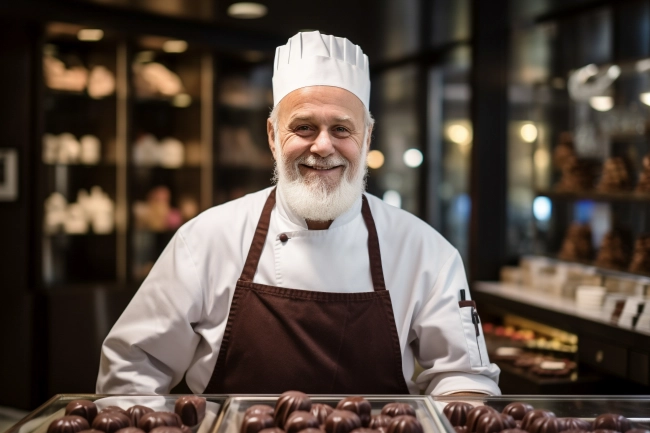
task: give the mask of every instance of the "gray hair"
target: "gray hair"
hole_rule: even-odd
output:
[[[272,123],[275,135],[277,137],[279,125],[279,108],[280,104],[276,104],[271,111],[269,118]],[[367,130],[373,127],[375,123],[375,120],[367,107],[364,106],[365,111],[364,116],[364,120],[366,131],[365,137],[367,133]]]

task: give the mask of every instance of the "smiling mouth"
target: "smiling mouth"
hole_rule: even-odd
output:
[[[331,167],[317,166],[313,166],[302,164],[301,165],[301,166],[310,169],[320,171],[328,171],[333,170],[337,168],[342,167],[342,165],[333,166]]]

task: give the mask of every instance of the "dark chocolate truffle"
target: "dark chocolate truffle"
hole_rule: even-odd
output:
[[[260,431],[259,433],[283,433],[285,432],[281,429],[276,427],[271,427],[273,428],[266,428]],[[322,433],[322,431],[320,429],[318,433]]]
[[[497,433],[505,429],[514,428],[514,420],[511,416],[492,411],[494,412],[488,412],[479,417],[476,423],[475,432],[478,433]]]
[[[500,433],[528,433],[524,430],[522,430],[518,428],[513,428],[515,429],[510,429],[502,430],[502,432]]]
[[[591,433],[587,430],[571,429],[561,432],[564,433]]]
[[[382,414],[378,414],[376,415],[372,415],[371,418],[369,425],[369,428],[374,429],[387,429],[387,428],[390,423],[392,419],[390,416]]]
[[[302,430],[299,432],[297,433],[324,433],[322,432],[324,431],[319,428],[309,428]],[[283,433],[283,431],[277,428],[278,432],[272,432],[275,433]],[[359,430],[358,428],[357,430]]]
[[[388,427],[387,433],[423,433],[423,428],[419,421],[413,416],[409,415],[400,415],[394,417]]]
[[[553,417],[541,417],[534,420],[527,430],[530,433],[560,433],[564,428],[564,423],[561,419]]]
[[[526,414],[534,409],[530,404],[519,402],[514,402],[507,405],[502,411],[502,413],[508,415],[512,416],[516,420],[522,420]]]
[[[137,426],[141,417],[148,413],[155,412],[150,408],[145,406],[139,405],[134,405],[126,410],[126,415],[130,418],[132,426]]]
[[[614,430],[602,429],[597,429],[590,433],[621,433]]]
[[[261,415],[263,414],[273,416],[274,414],[274,408],[268,405],[258,404],[259,405],[254,405],[249,407],[244,413],[244,417],[246,417],[254,415]]]
[[[361,427],[354,430],[350,433],[379,433],[379,430]]]
[[[539,418],[548,417],[555,417],[555,414],[553,412],[541,409],[536,409],[526,413],[526,414],[522,420],[521,429],[523,430],[530,431],[529,429],[535,420]]]
[[[406,415],[415,416],[415,410],[412,406],[406,403],[393,402],[395,403],[389,403],[385,405],[382,409],[381,413],[389,416],[394,417],[402,415]]]
[[[65,409],[65,415],[75,415],[80,416],[86,419],[90,425],[93,421],[98,412],[97,407],[94,402],[87,400],[73,400],[68,403]]]
[[[183,396],[177,399],[175,405],[175,412],[181,419],[183,424],[190,427],[200,424],[204,420],[206,409],[206,399],[195,395],[186,395],[188,396]]]
[[[470,433],[467,427],[467,426],[462,425],[464,426],[454,426],[454,429],[456,433]]]
[[[602,414],[597,417],[594,421],[593,426],[593,430],[614,430],[620,432],[626,432],[631,429],[631,425],[629,420],[621,415],[615,414]]]
[[[274,427],[274,420],[272,416],[268,414],[261,414],[259,415],[252,415],[244,418],[240,429],[240,433],[257,433],[261,430]]]
[[[357,414],[346,410],[334,410],[327,418],[324,425],[325,431],[328,433],[348,433],[356,429],[361,427],[361,421]]]
[[[563,430],[583,430],[587,431],[591,430],[592,423],[579,418],[559,418],[563,423]]]
[[[117,412],[128,416],[127,412],[123,409],[117,406],[108,406],[100,411],[99,413]]]
[[[154,428],[149,432],[152,433],[182,433],[182,432],[181,428],[172,426],[160,426]]]
[[[290,414],[295,411],[310,411],[312,403],[308,395],[298,391],[288,391],[282,394],[281,394],[276,403],[274,414],[276,426],[282,429]]]
[[[462,426],[466,425],[467,417],[467,413],[475,407],[469,403],[465,402],[450,402],[444,407],[443,412],[453,427]]]
[[[310,413],[318,419],[319,424],[323,424],[328,416],[332,413],[334,409],[330,406],[325,404],[318,403],[314,403],[311,408]]]
[[[84,418],[80,416],[76,415],[69,415],[55,420],[51,422],[48,428],[47,433],[76,433],[80,431],[89,429],[90,427],[88,421]]]
[[[113,433],[123,428],[131,426],[131,422],[128,416],[124,413],[117,411],[101,411],[95,418],[92,424],[92,428],[95,429],[100,430],[106,433]]]
[[[369,401],[362,397],[358,396],[351,396],[343,399],[338,403],[336,409],[343,410],[348,410],[353,412],[357,414],[361,420],[362,426],[364,427],[368,427],[370,421],[371,415],[371,405]]]
[[[309,412],[301,411],[294,411],[288,418],[285,423],[284,429],[286,433],[297,433],[303,430],[310,428],[318,428],[320,424],[317,418]]]
[[[466,425],[470,433],[476,432],[476,426],[478,422],[479,418],[487,414],[494,413],[499,413],[495,409],[489,406],[479,406],[475,407],[467,413],[467,418]]]
[[[142,415],[137,426],[146,432],[150,432],[153,428],[164,426],[179,427],[183,424],[180,418],[177,414],[170,412],[153,412]]]
[[[143,430],[136,427],[126,427],[116,431],[116,433],[145,433]],[[99,430],[91,430],[88,432],[96,432]]]

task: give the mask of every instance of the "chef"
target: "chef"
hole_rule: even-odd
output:
[[[476,393],[498,395],[499,369],[489,361],[476,307],[470,296],[459,252],[423,220],[365,193],[366,161],[373,124],[369,111],[370,82],[367,56],[349,40],[313,32],[300,32],[276,50],[273,80],[274,107],[267,123],[268,141],[276,162],[275,186],[209,209],[179,229],[103,343],[97,393],[166,393],[184,378],[194,393],[280,393],[292,389],[321,394],[429,394]],[[415,361],[425,370],[413,377]]]

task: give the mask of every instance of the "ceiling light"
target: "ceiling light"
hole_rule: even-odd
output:
[[[168,53],[181,53],[186,51],[188,47],[187,41],[182,40],[168,40],[163,43],[162,50]]]
[[[422,164],[423,160],[423,155],[421,151],[417,149],[411,148],[413,149],[409,149],[404,153],[403,158],[404,163],[409,167],[414,168],[418,167]]]
[[[636,62],[635,67],[636,71],[641,73],[650,70],[650,59],[643,59]]]
[[[172,100],[172,105],[176,107],[183,108],[190,106],[192,102],[192,99],[190,95],[186,93],[180,93],[182,94],[175,95]]]
[[[465,144],[471,142],[472,139],[470,130],[467,126],[459,123],[453,123],[448,126],[446,130],[447,136],[449,140],[457,144]]]
[[[260,18],[266,15],[268,11],[267,7],[259,3],[247,2],[238,2],[233,4],[229,6],[227,12],[230,17],[241,19],[255,19]]]
[[[650,92],[644,92],[646,93],[641,93],[639,97],[641,101],[642,102],[647,105],[650,106]]]
[[[520,134],[522,138],[525,142],[531,143],[535,141],[538,135],[538,132],[536,126],[531,123],[526,123],[521,127],[520,132]]]
[[[594,96],[589,99],[589,103],[593,109],[603,112],[608,111],[612,109],[614,104],[612,96]]]
[[[78,39],[82,41],[98,41],[102,39],[104,35],[103,30],[99,29],[80,29],[77,34]]]
[[[383,166],[385,158],[382,152],[378,150],[373,150],[368,153],[367,158],[367,164],[369,168],[373,169],[377,169]]]

